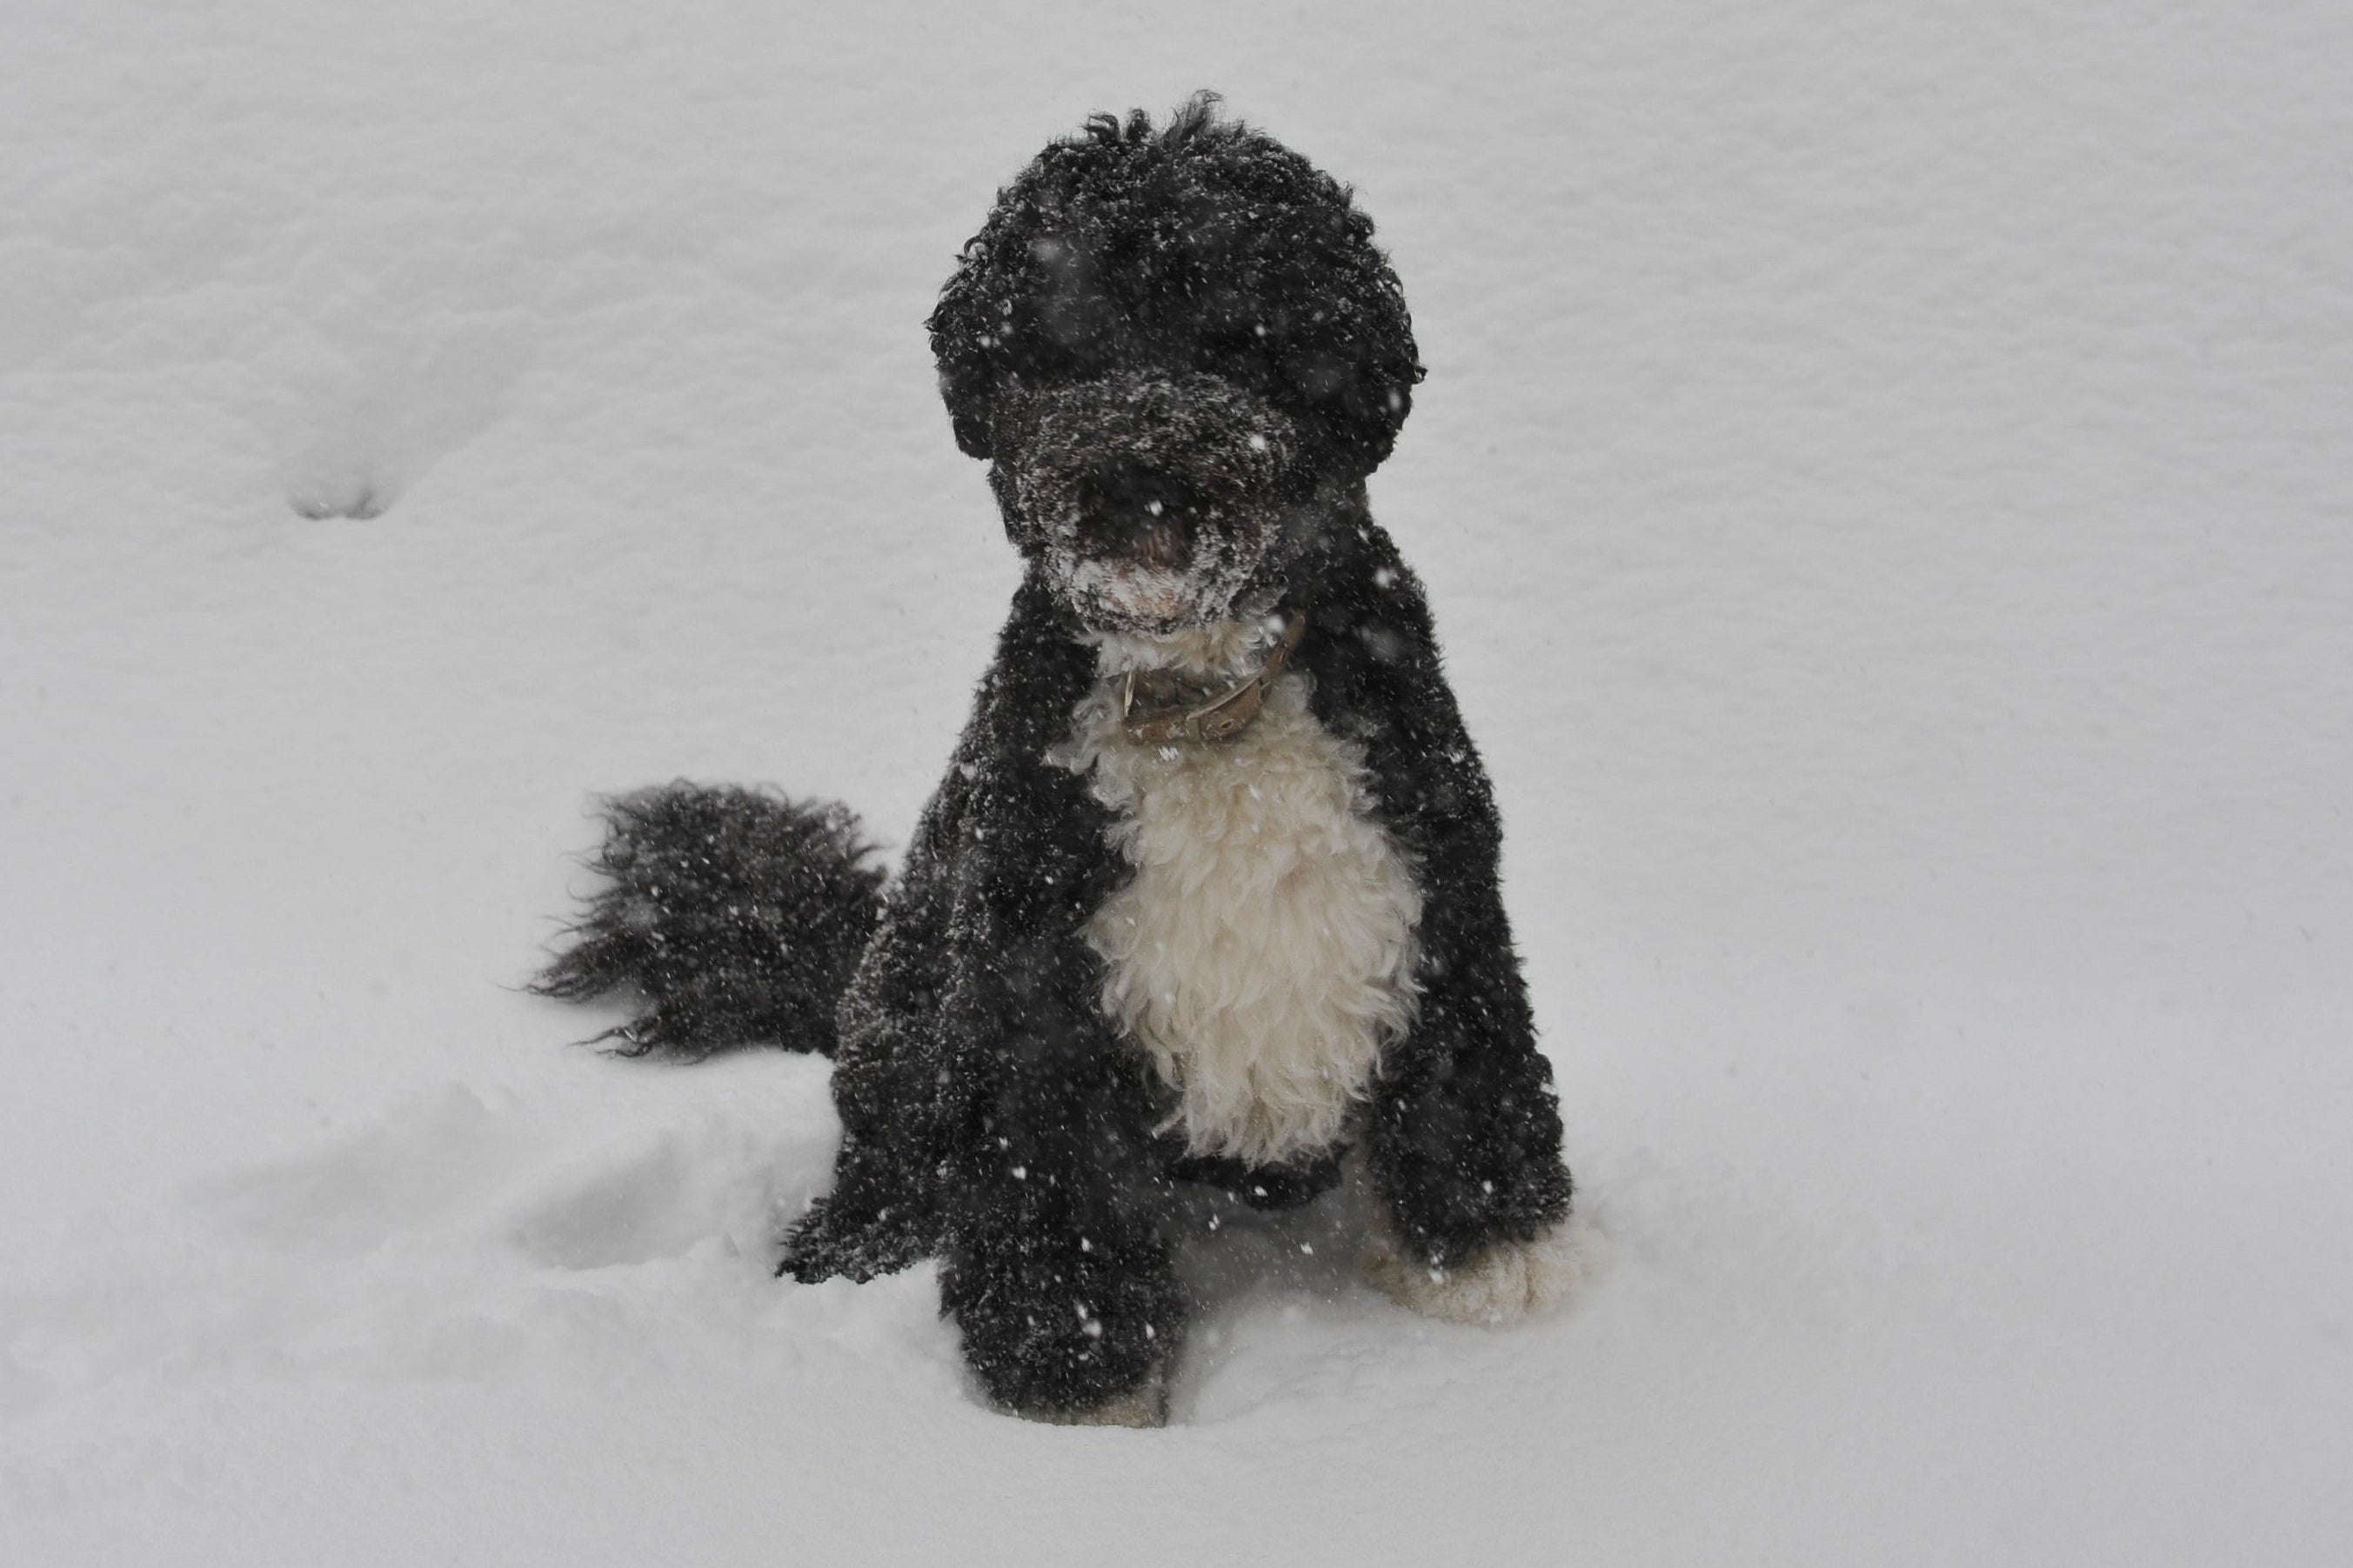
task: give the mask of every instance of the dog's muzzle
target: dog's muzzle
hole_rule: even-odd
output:
[[[997,416],[994,481],[1016,542],[1049,559],[1060,591],[1084,620],[1098,628],[1157,634],[1222,618],[1265,560],[1280,531],[1280,512],[1295,443],[1290,422],[1266,404],[1218,377],[1190,374],[1176,377],[1118,376],[1008,396]]]

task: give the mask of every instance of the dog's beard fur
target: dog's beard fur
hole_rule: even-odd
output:
[[[1048,560],[1061,595],[1091,628],[1160,634],[1204,626],[1224,618],[1259,563],[1240,552],[1216,552],[1197,547],[1194,560],[1177,570],[1093,558],[1068,549],[1050,547]]]
[[[991,477],[1017,542],[1043,555],[1058,595],[1086,626],[1094,631],[1164,635],[1229,619],[1249,592],[1278,573],[1287,552],[1284,497],[1296,444],[1291,423],[1269,405],[1215,376],[1191,374],[1171,378],[1125,374],[1008,398],[998,420],[999,458]],[[1165,515],[1161,501],[1140,495],[1157,485],[1186,500]],[[1107,486],[1124,489],[1122,506],[1105,503]]]

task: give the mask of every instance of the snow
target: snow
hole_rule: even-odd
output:
[[[0,17],[0,1557],[12,1563],[1177,1562],[2331,1563],[2351,1532],[2353,843],[2353,20],[2341,6],[1499,5],[863,6],[19,0]],[[1420,1322],[1349,1280],[1332,1215],[1225,1226],[1166,1431],[1033,1427],[973,1404],[924,1270],[860,1288],[771,1280],[769,1231],[825,1180],[833,1127],[820,1061],[758,1055],[676,1069],[568,1048],[607,1019],[519,993],[583,878],[587,793],[686,774],[843,796],[898,839],[941,769],[1015,575],[978,468],[955,452],[918,322],[997,183],[1092,110],[1172,104],[1203,83],[1356,187],[1404,277],[1430,377],[1373,500],[1426,579],[1506,816],[1511,901],[1568,1110],[1572,1162],[1616,1262],[1570,1311],[1506,1333]]]

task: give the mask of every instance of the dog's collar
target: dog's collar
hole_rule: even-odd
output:
[[[1127,672],[1121,685],[1121,727],[1126,741],[1138,745],[1165,745],[1181,742],[1224,743],[1244,732],[1259,716],[1271,686],[1303,637],[1307,621],[1303,612],[1291,612],[1279,640],[1260,669],[1248,678],[1216,689],[1186,691],[1187,684],[1169,671]]]

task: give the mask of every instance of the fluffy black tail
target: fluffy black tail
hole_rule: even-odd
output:
[[[580,1001],[628,990],[642,1000],[637,1017],[597,1037],[628,1056],[656,1054],[693,1059],[733,1047],[760,1044],[831,1055],[836,1047],[835,1006],[881,917],[884,876],[853,812],[836,803],[802,803],[758,791],[679,783],[606,800],[607,838],[593,867],[610,879],[567,933],[579,939],[531,983],[539,994]]]

